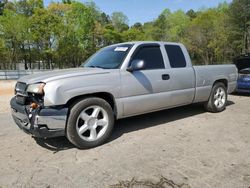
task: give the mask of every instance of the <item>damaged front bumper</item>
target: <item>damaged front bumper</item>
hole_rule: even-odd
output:
[[[59,107],[46,107],[41,109],[39,108],[34,110],[30,110],[29,106],[22,105],[17,102],[16,97],[13,97],[10,102],[12,112],[12,116],[15,122],[18,126],[21,129],[25,132],[34,136],[34,137],[43,138],[54,137],[63,136],[65,135],[65,131],[68,109],[69,108]]]

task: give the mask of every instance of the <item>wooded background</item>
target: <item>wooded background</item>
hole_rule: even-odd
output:
[[[41,0],[26,0],[12,1],[0,0],[0,69],[17,69],[19,63],[23,63],[26,69],[41,68],[52,69],[56,68],[77,67],[82,63],[97,50],[107,45],[126,41],[151,40],[181,42],[185,44],[189,51],[192,59],[195,64],[206,64],[231,63],[233,58],[241,54],[250,52],[250,0],[233,0],[231,4],[225,3],[220,4],[215,8],[203,9],[198,11],[190,10],[186,12],[180,10],[173,12],[166,8],[155,20],[145,23],[136,23],[130,27],[128,24],[128,17],[121,12],[114,12],[111,16],[100,11],[93,2],[88,3],[84,3],[68,0],[64,0],[59,3],[50,3],[46,8]]]

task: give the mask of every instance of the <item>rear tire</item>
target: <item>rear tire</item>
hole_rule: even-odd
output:
[[[217,83],[215,83],[212,89],[209,99],[204,105],[205,109],[210,112],[216,113],[225,110],[227,102],[227,89],[225,85],[223,83],[219,82]]]
[[[114,114],[112,109],[108,102],[100,98],[96,98],[87,98],[76,102],[70,110],[70,113],[68,119],[66,131],[66,135],[69,141],[77,147],[81,149],[95,147],[100,145],[106,142],[110,135],[111,135],[114,124]]]

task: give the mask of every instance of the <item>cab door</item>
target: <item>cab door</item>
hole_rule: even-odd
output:
[[[168,92],[170,96],[168,97],[169,101],[166,101],[165,105],[168,107],[171,107],[184,105],[192,103],[194,98],[195,92],[195,73],[193,68],[188,54],[184,46],[177,44],[166,44],[164,45],[166,56],[167,54],[167,65],[169,66],[167,69],[168,73],[170,77],[169,88]]]
[[[123,105],[123,116],[128,116],[145,113],[159,109],[164,107],[163,102],[168,100],[168,94],[166,93],[170,88],[170,78],[168,72],[165,68],[165,64],[163,58],[162,53],[164,49],[158,44],[145,44],[138,47],[132,56],[130,62],[134,60],[143,60],[145,63],[145,69],[131,72],[125,71],[121,71],[121,97]]]

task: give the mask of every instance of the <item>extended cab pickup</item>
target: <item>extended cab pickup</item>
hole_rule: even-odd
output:
[[[189,55],[184,45],[178,43],[156,42],[130,42],[113,45],[106,47],[100,50],[86,61],[81,67],[72,69],[62,70],[55,70],[50,72],[26,76],[18,80],[15,89],[15,97],[11,99],[12,116],[17,125],[26,132],[36,137],[48,137],[65,136],[75,145],[80,148],[85,148],[94,147],[103,143],[107,140],[111,133],[115,120],[127,117],[179,106],[186,105],[193,103],[200,103],[204,104],[206,110],[212,112],[220,112],[225,109],[227,102],[227,94],[233,92],[236,87],[236,82],[238,75],[235,65],[224,65],[192,66]]]

